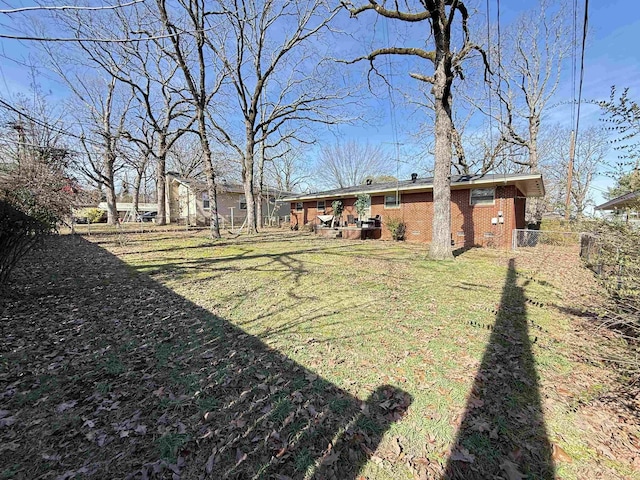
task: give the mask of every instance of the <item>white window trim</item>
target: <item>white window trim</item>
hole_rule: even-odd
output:
[[[246,211],[247,209],[247,207],[246,196],[242,195],[239,197],[238,204],[238,209],[241,211]],[[246,204],[245,205],[245,208],[242,208],[242,203]],[[244,203],[243,201],[244,198]]]
[[[495,205],[496,190],[495,187],[485,187],[481,188],[473,188],[469,190],[469,205],[472,206],[480,206],[478,207],[487,206],[491,206]],[[473,197],[472,192],[475,190],[489,190],[490,188],[493,192],[493,198],[491,202],[489,203],[490,202],[473,203]]]
[[[294,202],[294,211],[296,212],[300,212],[304,211],[304,202]],[[299,209],[298,209],[298,204],[299,204],[303,207]]]
[[[396,197],[396,194],[384,195],[383,198],[383,203],[384,209],[394,210],[395,209],[400,209],[402,202],[401,194],[397,192],[397,204],[394,206],[387,206],[386,199],[388,197],[392,196]]]
[[[206,192],[202,192],[202,198],[203,210],[205,210],[207,211],[211,209],[211,202],[209,198],[208,197],[208,193]],[[209,207],[205,207],[205,202],[209,201]]]
[[[322,208],[322,210],[326,210],[326,200],[322,200],[322,201],[317,201],[316,204],[317,202],[316,206],[317,210],[321,210],[319,206],[319,203],[321,202],[325,205]]]

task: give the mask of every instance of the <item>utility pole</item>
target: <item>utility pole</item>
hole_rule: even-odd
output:
[[[10,127],[16,131],[18,135],[17,153],[17,157],[18,165],[22,166],[26,156],[26,140],[25,131],[22,120],[22,115],[18,114],[18,122],[11,122]]]
[[[565,220],[569,220],[570,216],[571,194],[572,186],[573,168],[575,152],[575,132],[573,129],[571,132],[569,159],[567,178],[567,187],[565,203]]]

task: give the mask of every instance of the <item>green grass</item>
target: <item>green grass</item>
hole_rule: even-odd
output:
[[[87,355],[101,347],[105,352],[93,360],[101,379],[91,383],[104,398],[122,398],[120,409],[100,414],[116,416],[103,424],[120,423],[139,409],[153,439],[132,434],[126,438],[171,463],[184,450],[200,475],[212,450],[205,440],[198,440],[210,428],[218,451],[214,467],[233,475],[271,478],[274,458],[291,468],[284,472],[293,478],[312,477],[328,444],[341,451],[341,461],[349,462],[364,455],[363,438],[381,438],[374,455],[357,474],[371,480],[420,477],[408,459],[425,458],[444,469],[455,441],[475,456],[475,466],[487,479],[502,475],[499,465],[517,450],[529,467],[521,469],[532,478],[545,478],[544,467],[536,471],[535,459],[543,457],[544,442],[560,445],[575,461],[557,465],[556,473],[564,478],[587,478],[595,471],[604,479],[628,476],[632,465],[603,457],[579,409],[613,387],[613,374],[600,364],[583,362],[583,353],[598,351],[600,338],[580,333],[581,326],[562,309],[573,303],[573,275],[582,274],[575,256],[558,247],[544,256],[474,248],[448,263],[429,261],[426,246],[376,241],[328,241],[304,233],[270,232],[253,237],[210,240],[206,231],[154,230],[150,233],[127,232],[125,242],[106,227],[85,238],[126,262],[125,272],[104,279],[104,291],[124,285],[130,290],[113,294],[120,300],[147,277],[166,288],[162,309],[153,310],[160,299],[146,301],[144,310],[137,298],[122,301],[124,312],[117,318],[138,334],[122,334],[118,344],[107,335],[97,336]],[[44,376],[27,390],[23,403],[31,406],[53,394],[57,380]],[[399,397],[390,392],[403,392],[411,399],[405,415]],[[206,425],[202,419],[207,411],[213,414]],[[368,404],[383,410],[369,414]],[[515,274],[507,265],[515,257]]]
[[[408,414],[402,421],[393,423],[384,438],[402,437],[415,440],[403,446],[408,454],[420,455],[422,439],[432,434],[441,450],[434,455],[444,461],[446,448],[457,434],[450,420],[463,411],[479,365],[491,336],[507,273],[508,252],[489,250],[471,250],[449,264],[428,261],[424,246],[378,242],[323,241],[300,233],[297,237],[273,233],[262,238],[211,242],[204,233],[170,237],[164,233],[158,242],[140,236],[132,239],[123,250],[113,243],[107,246],[138,272],[148,274],[176,292],[257,337],[271,347],[355,396],[365,398],[376,385],[388,384],[408,392],[414,399]],[[563,341],[574,327],[569,318],[550,306],[570,300],[554,278],[537,272],[535,260],[518,257],[516,285],[527,299],[523,307],[529,330],[535,372],[523,372],[523,376],[538,375],[542,392],[530,392],[527,385],[515,380],[505,402],[513,407],[534,402],[537,396],[545,399],[545,387],[552,393],[552,385],[575,375],[591,375],[590,368],[575,361],[570,346]],[[466,436],[463,443],[471,452],[499,462],[500,452],[486,433],[477,432]],[[567,450],[580,447],[563,441],[567,438],[583,439],[579,431],[570,436],[553,430],[555,424],[562,424],[563,409],[554,413],[559,418],[545,418],[550,442],[559,443]],[[292,409],[286,399],[280,400],[271,414],[274,421],[283,421]],[[508,421],[498,415],[495,426],[501,435],[511,435]],[[305,470],[310,460],[301,451],[296,458],[296,469]],[[368,465],[363,472],[373,478],[385,477],[377,466]],[[359,420],[364,431],[376,432],[376,424],[365,417]],[[596,386],[574,392],[576,400],[588,396]],[[338,399],[329,406],[337,414],[343,407]],[[155,352],[160,364],[166,363],[166,354],[159,350]],[[597,461],[595,453],[581,455],[583,461]],[[572,465],[562,465],[563,472],[572,471]]]
[[[168,461],[174,463],[182,446],[186,444],[189,439],[188,435],[180,434],[171,433],[164,435],[157,440],[157,446],[160,458]]]

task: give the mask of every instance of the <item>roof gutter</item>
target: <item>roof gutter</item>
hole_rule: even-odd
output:
[[[284,202],[291,202],[296,201],[311,200],[319,198],[334,198],[355,197],[361,194],[374,194],[395,193],[398,189],[393,187],[382,189],[373,189],[361,190],[356,192],[340,193],[325,195],[321,192],[300,196],[285,197],[281,200]],[[461,182],[455,182],[451,184],[451,187],[475,185],[495,184],[496,185],[514,183],[522,181],[542,179],[541,174],[533,174],[531,175],[524,175],[516,178],[498,179],[481,179]],[[430,191],[433,189],[433,184],[427,184],[417,185],[413,184],[405,186],[399,188],[400,192],[409,191],[421,191],[419,190]]]

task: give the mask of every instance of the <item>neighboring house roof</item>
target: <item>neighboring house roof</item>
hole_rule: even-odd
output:
[[[157,211],[157,203],[138,203],[138,212],[152,212]],[[133,203],[129,202],[116,202],[116,209],[119,211],[129,211],[133,209]],[[108,209],[107,202],[100,202],[97,208],[101,210],[107,211]]]
[[[167,177],[184,185],[194,191],[207,191],[207,186],[206,182],[182,177],[169,173]],[[244,186],[241,184],[229,183],[225,181],[221,181],[216,185],[218,193],[235,193],[244,194]],[[269,186],[267,191],[277,196],[290,195],[290,192],[284,192]]]
[[[461,175],[451,176],[451,189],[477,187],[500,185],[516,185],[523,194],[528,197],[542,197],[545,192],[541,174],[487,174],[483,175]],[[433,176],[424,178],[417,178],[415,182],[411,180],[388,182],[378,184],[362,185],[305,194],[292,195],[282,199],[284,201],[312,200],[318,198],[353,196],[360,194],[382,194],[387,192],[423,191],[429,191],[433,189]]]
[[[623,208],[630,207],[636,205],[640,202],[640,190],[628,193],[613,199],[607,202],[602,204],[595,207],[595,210],[615,210]]]

